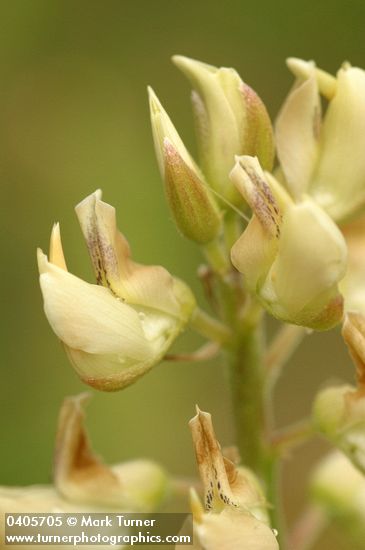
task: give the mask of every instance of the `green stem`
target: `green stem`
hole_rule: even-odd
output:
[[[237,443],[243,463],[262,477],[265,471],[265,456],[266,452],[265,433],[265,414],[263,402],[264,386],[264,372],[262,356],[263,348],[263,336],[261,322],[258,326],[245,325],[236,338],[234,344],[227,352],[227,360],[229,365],[232,400],[236,429],[236,435]]]
[[[229,338],[223,340],[229,372],[233,412],[235,423],[237,444],[243,464],[257,474],[262,481],[266,490],[272,527],[278,531],[278,538],[281,550],[286,550],[286,536],[282,507],[279,457],[271,442],[273,425],[272,396],[273,384],[270,384],[267,365],[265,361],[265,348],[262,310],[257,301],[246,294],[242,285],[242,280],[231,265],[225,265],[219,245],[216,241],[212,249],[204,249],[216,275],[216,298],[221,317],[232,332]],[[285,354],[277,353],[278,347],[272,348],[273,370],[277,372],[300,340],[299,331],[294,330],[280,338],[286,342]],[[194,320],[195,327],[207,336],[209,331],[212,340],[223,342],[214,337],[216,320],[209,329],[210,321],[203,315]],[[233,226],[230,219],[225,236],[228,241],[233,239]]]
[[[269,511],[272,527],[278,531],[278,539],[281,550],[285,550],[286,530],[282,508],[280,464],[278,455],[271,445],[271,438],[270,431],[273,420],[270,408],[271,401],[267,393],[267,382],[264,358],[264,337],[261,316],[253,315],[250,322],[243,323],[236,337],[235,343],[228,353],[228,361],[230,369],[231,390],[237,437],[237,442],[243,463],[254,471],[263,481],[269,505]]]
[[[189,361],[194,362],[201,361],[205,361],[214,358],[219,352],[221,348],[220,344],[216,342],[208,342],[195,351],[186,353],[178,354],[165,354],[164,360],[179,362],[180,361],[186,362]]]
[[[298,422],[283,429],[274,434],[272,441],[272,445],[278,455],[282,455],[296,447],[307,442],[314,434],[314,429],[312,421],[309,419],[305,419],[305,420]]]

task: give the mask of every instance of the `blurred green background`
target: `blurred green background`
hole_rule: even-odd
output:
[[[0,4],[0,170],[2,190],[1,224],[2,276],[2,347],[0,420],[1,428],[0,483],[17,485],[50,481],[53,443],[58,408],[64,396],[84,390],[43,316],[34,251],[38,245],[46,251],[52,222],[60,221],[69,270],[92,281],[92,274],[82,236],[73,211],[74,205],[99,186],[103,189],[104,199],[117,207],[120,229],[127,235],[137,261],[162,264],[186,280],[202,300],[195,270],[201,259],[198,249],[177,234],[167,209],[153,151],[145,86],[151,83],[191,150],[195,152],[188,84],[170,62],[170,55],[180,53],[217,65],[234,66],[245,80],[258,91],[274,117],[292,81],[284,61],[288,55],[314,59],[325,69],[335,71],[344,59],[365,66],[365,4],[362,0],[342,2],[316,1],[186,1],[3,0]],[[232,444],[231,413],[224,372],[218,360],[199,364],[162,364],[133,386],[119,394],[94,393],[88,411],[88,425],[96,449],[111,463],[145,455],[162,463],[172,474],[195,475],[194,457],[187,422],[193,414],[195,403],[212,412],[221,443]],[[353,370],[338,333],[309,336],[289,365],[277,391],[277,425],[299,420],[309,412],[312,393],[328,379],[353,379]],[[307,471],[326,447],[319,441],[298,450],[286,464],[284,491],[291,522],[302,507]],[[201,342],[195,335],[185,335],[176,346],[177,351],[192,349]],[[328,548],[347,548],[335,534],[328,534]]]

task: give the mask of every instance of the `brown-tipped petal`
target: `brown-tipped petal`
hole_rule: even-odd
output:
[[[164,268],[160,266],[147,266],[136,263],[132,260],[128,243],[124,236],[118,231],[115,208],[101,200],[101,193],[97,191],[86,198],[76,206],[76,211],[89,251],[94,267],[98,283],[110,289],[123,303],[150,308],[173,317],[184,323],[189,317],[195,304],[194,298],[188,287],[176,279]]]
[[[97,283],[110,289],[116,294],[121,290],[117,287],[122,276],[126,277],[128,274],[130,251],[128,243],[124,237],[118,231],[116,223],[116,217],[115,208],[108,204],[101,201],[102,194],[100,190],[97,190],[79,203],[75,208],[76,213],[87,245],[94,269]]]
[[[276,200],[267,182],[263,171],[257,158],[248,156],[236,157],[236,163],[230,174],[230,178],[233,182],[238,190],[243,196],[270,237],[280,237],[280,226],[282,218],[282,213]]]
[[[83,407],[88,397],[86,393],[65,399],[60,410],[55,452],[54,471],[54,483],[59,493],[70,502],[109,508],[120,511],[137,512],[150,512],[156,509],[165,498],[169,488],[168,480],[165,473],[159,465],[147,460],[135,460],[110,466],[105,465],[93,452],[84,425],[85,417]]]
[[[71,397],[65,399],[60,410],[54,460],[54,482],[57,489],[63,497],[73,502],[101,505],[116,505],[122,501],[122,486],[118,478],[93,452],[84,425],[85,417],[83,407],[88,398],[86,393]]]
[[[197,415],[190,420],[189,424],[191,431],[200,475],[203,483],[205,495],[205,506],[207,510],[227,505],[237,506],[229,483],[224,461],[219,442],[217,441],[212,423],[211,414],[198,410]]]
[[[180,280],[171,276],[164,267],[139,265],[131,260],[128,242],[117,230],[115,208],[101,201],[101,191],[96,191],[79,204],[76,209],[97,275],[98,285],[89,284],[68,272],[65,264],[58,225],[54,226],[51,237],[51,262],[39,249],[37,254],[41,288],[44,300],[45,314],[54,332],[62,342],[70,360],[82,380],[92,386],[105,391],[118,390],[135,381],[152,367],[160,362],[176,337],[185,326],[195,307],[195,300],[189,288]]]
[[[153,138],[157,160],[162,178],[164,178],[164,157],[163,146],[165,138],[169,139],[179,153],[181,157],[187,165],[199,175],[200,171],[192,158],[186,148],[166,111],[165,110],[151,87],[148,87],[149,103]]]

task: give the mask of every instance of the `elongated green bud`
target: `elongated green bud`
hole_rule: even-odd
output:
[[[217,237],[221,228],[221,217],[218,208],[212,195],[199,170],[185,147],[166,112],[153,91],[149,89],[152,128],[157,159],[159,164],[161,175],[164,180],[167,200],[177,226],[181,233],[186,237],[200,244],[206,243]]]
[[[314,403],[313,416],[314,422],[319,432],[332,442],[335,446],[344,452],[356,467],[365,473],[365,396],[355,388],[349,385],[345,385],[337,387],[331,387],[324,390],[319,393]]]
[[[244,83],[238,73],[232,68],[219,68],[182,56],[174,56],[173,61],[189,80],[193,87],[192,99],[197,131],[197,136],[202,168],[209,184],[228,199],[236,202],[241,200],[229,179],[229,173],[233,167],[235,155],[241,155],[246,154],[258,157],[264,169],[271,170],[273,165],[274,153],[274,143],[271,122],[264,104],[254,90]]]
[[[175,220],[176,224],[183,235],[192,240],[202,244],[210,241],[218,235],[221,225],[221,217],[215,203],[206,187],[196,174],[183,160],[171,142],[166,138],[164,142],[165,162],[165,185],[167,199]]]

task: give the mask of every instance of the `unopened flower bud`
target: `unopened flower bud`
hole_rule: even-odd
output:
[[[229,179],[228,175],[234,164],[234,156],[244,154],[257,155],[265,169],[272,170],[274,155],[274,144],[270,119],[263,103],[256,93],[246,84],[242,80],[236,71],[231,68],[219,68],[182,56],[174,56],[173,61],[187,77],[191,83],[194,90],[192,94],[192,101],[196,121],[197,135],[202,168],[209,184],[228,199],[237,201],[238,196]]]
[[[308,198],[296,204],[275,179],[268,174],[263,172],[257,158],[245,157],[237,157],[237,163],[231,173],[231,178],[250,206],[254,214],[243,234],[233,247],[231,254],[233,264],[244,276],[247,289],[256,295],[266,309],[274,316],[287,322],[321,330],[329,329],[342,320],[343,301],[338,289],[338,283],[344,276],[346,268],[346,245],[342,234],[332,220],[321,208]]]
[[[164,180],[167,200],[177,226],[183,235],[192,240],[201,244],[209,242],[219,234],[221,227],[221,217],[214,198],[201,173],[185,148],[172,123],[153,91],[149,89],[152,128],[156,153],[161,173]]]
[[[315,469],[311,477],[310,486],[311,497],[315,504],[320,506],[329,519],[337,521],[342,528],[346,530],[352,541],[356,541],[362,545],[365,537],[365,480],[363,474],[358,471],[343,453],[336,451],[331,453],[323,459]],[[362,546],[356,546],[357,549]]]
[[[290,68],[299,79],[284,104],[276,123],[276,139],[279,159],[289,188],[295,198],[308,193],[336,221],[341,222],[363,210],[365,206],[365,157],[363,153],[365,130],[365,71],[346,64],[338,71],[336,79],[323,71],[316,69],[314,64],[292,59],[288,61]],[[328,98],[329,104],[321,123],[320,92]]]
[[[181,281],[172,277],[163,267],[139,265],[131,260],[129,246],[125,238],[117,229],[114,208],[101,201],[101,192],[96,192],[88,197],[77,206],[76,210],[87,243],[94,268],[98,285],[89,284],[66,271],[58,224],[53,228],[51,239],[51,254],[49,260],[39,249],[38,261],[45,313],[52,328],[63,344],[70,361],[83,381],[98,389],[109,391],[120,389],[132,383],[160,361],[188,320],[195,306],[195,300],[189,288]]]
[[[321,391],[316,398],[313,409],[313,418],[314,424],[319,432],[332,442],[334,445],[345,453],[355,466],[365,473],[365,394],[349,384],[337,387],[331,387]]]
[[[153,138],[155,147],[155,151],[161,175],[164,177],[165,167],[164,140],[167,138],[173,145],[182,159],[192,170],[196,171],[197,176],[201,176],[199,169],[195,163],[180,137],[170,118],[162,106],[159,100],[151,87],[148,87],[149,103]]]
[[[342,330],[342,334],[356,367],[357,381],[357,387],[346,385],[328,388],[320,392],[316,398],[313,409],[313,418],[315,425],[319,431],[348,456],[355,466],[365,473],[365,318],[362,314],[348,313],[345,317]]]
[[[172,144],[166,139],[164,144],[165,156],[165,171],[166,193],[171,210],[178,228],[184,236],[198,243],[202,244],[207,243],[219,235],[221,228],[221,217],[216,204],[206,186],[196,175],[183,161]]]

